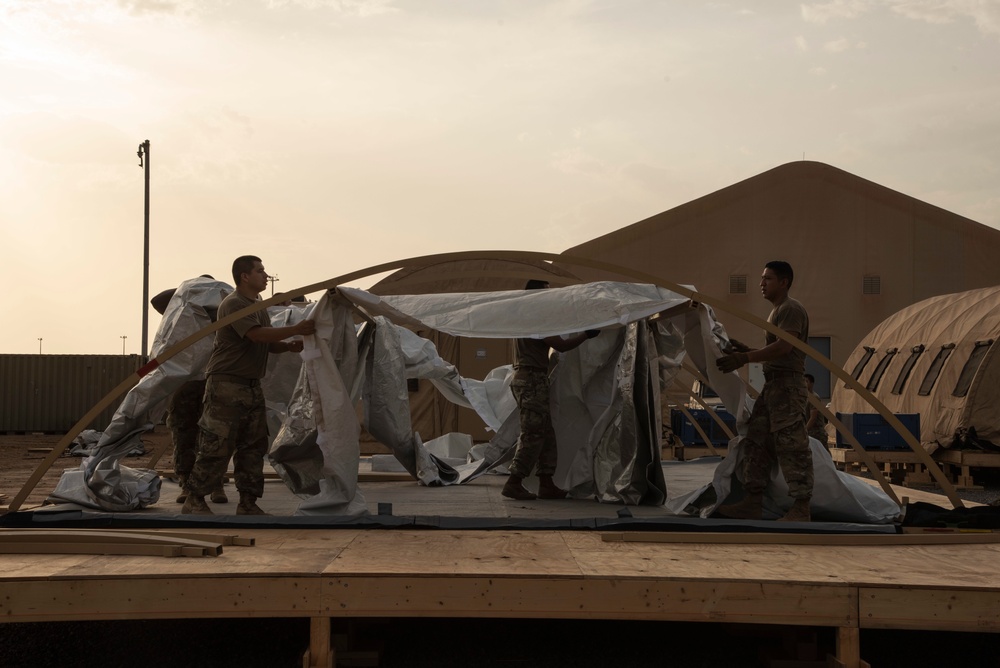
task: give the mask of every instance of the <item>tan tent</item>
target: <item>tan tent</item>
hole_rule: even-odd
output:
[[[848,358],[845,368],[871,391],[894,413],[920,413],[921,441],[950,447],[958,430],[974,427],[978,437],[1000,445],[1000,356],[994,343],[1000,336],[1000,285],[927,299],[891,315],[867,335]],[[873,409],[851,389],[837,382],[830,406],[840,413],[873,413]]]
[[[841,366],[864,335],[892,313],[931,296],[1000,284],[1000,231],[826,164],[798,160],[780,166],[566,250],[564,254],[609,262],[693,286],[742,310],[765,318],[770,308],[757,289],[762,266],[769,260],[787,260],[795,268],[793,294],[810,311],[810,344]],[[732,336],[753,345],[764,341],[760,330],[724,313],[717,314]],[[630,280],[565,263],[565,267],[585,280]],[[821,396],[829,397],[829,374],[817,366],[811,366]]]

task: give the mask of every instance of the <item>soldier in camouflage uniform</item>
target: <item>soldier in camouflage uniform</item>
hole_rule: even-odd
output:
[[[777,460],[794,502],[782,521],[809,521],[813,481],[813,466],[805,424],[805,414],[808,403],[803,375],[805,354],[767,331],[764,348],[752,349],[737,341],[731,341],[733,351],[717,359],[717,366],[724,372],[731,372],[750,362],[763,362],[765,384],[749,418],[747,434],[742,443],[744,455],[744,484],[747,494],[741,502],[722,506],[717,510],[722,515],[738,519],[761,519],[763,494],[769,480],[772,463]],[[807,342],[809,326],[808,314],[800,303],[787,295],[793,280],[793,270],[787,262],[776,261],[765,264],[760,284],[762,294],[773,306],[768,322],[803,342]]]
[[[198,423],[203,407],[202,402],[206,383],[204,379],[196,379],[184,383],[170,398],[167,409],[166,423],[171,432],[174,449],[174,468],[179,484],[182,489],[176,500],[177,503],[184,503],[188,495],[183,490],[184,481],[191,471],[195,462],[199,433]],[[167,307],[176,292],[176,287],[160,292],[149,301],[159,315],[164,315]],[[227,503],[228,499],[221,483],[211,494],[211,500],[216,503]],[[207,309],[214,323],[215,309]],[[202,277],[212,279],[211,275],[203,274]]]
[[[536,498],[553,499],[565,498],[566,493],[551,480],[557,465],[557,446],[550,415],[548,369],[550,347],[564,353],[577,347],[586,340],[600,334],[599,330],[589,330],[568,338],[554,336],[543,339],[516,339],[515,344],[516,358],[511,388],[519,409],[520,433],[513,460],[509,467],[510,476],[502,491],[503,496],[519,500],[532,500]],[[537,495],[523,487],[523,479],[529,476],[535,468],[539,478],[539,490]],[[524,289],[545,289],[549,287],[548,281],[530,280]]]
[[[827,419],[818,409],[811,404],[807,403],[806,414],[806,428],[809,436],[816,439],[825,447],[828,443],[828,436],[826,431]],[[822,401],[818,394],[814,391],[815,377],[808,373],[804,375],[807,389],[807,394],[812,396],[819,401]]]
[[[263,461],[268,445],[265,403],[260,381],[266,372],[268,353],[302,352],[303,341],[283,341],[293,336],[314,334],[314,320],[305,320],[293,326],[272,328],[266,310],[260,310],[218,330],[208,368],[197,456],[192,470],[183,487],[188,495],[181,512],[185,514],[212,514],[203,497],[220,483],[228,466],[229,457],[233,457],[235,483],[240,495],[237,514],[265,515],[255,501],[263,495]],[[234,261],[232,273],[237,289],[224,299],[218,311],[218,318],[222,319],[256,303],[267,284],[268,276],[260,259],[254,256],[241,256]]]

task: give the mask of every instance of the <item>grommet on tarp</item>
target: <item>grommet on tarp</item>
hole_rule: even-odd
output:
[[[392,503],[384,502],[379,502],[377,505],[377,514],[381,516],[392,516]]]
[[[633,515],[628,508],[622,508],[617,511],[617,516],[620,518],[632,518]]]

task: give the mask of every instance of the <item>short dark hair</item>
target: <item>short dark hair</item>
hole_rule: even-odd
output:
[[[786,279],[789,287],[790,288],[793,282],[794,276],[793,270],[790,264],[784,261],[771,261],[765,264],[765,268],[773,271],[779,280]]]
[[[805,375],[804,373],[804,378],[814,383],[815,383],[815,378],[812,374],[806,373]]]
[[[524,290],[545,289],[549,287],[549,282],[545,280],[537,279],[532,279],[527,281]]]
[[[249,273],[253,271],[255,262],[262,262],[261,258],[250,255],[237,257],[232,266],[232,275],[237,288],[240,284],[242,273]]]

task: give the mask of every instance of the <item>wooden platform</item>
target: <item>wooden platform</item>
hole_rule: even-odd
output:
[[[605,541],[598,532],[279,530],[246,529],[237,533],[256,542],[254,547],[228,546],[219,558],[179,558],[70,555],[0,556],[0,618],[5,621],[112,620],[144,618],[305,617],[321,630],[331,617],[455,616],[665,620],[827,626],[841,629],[843,665],[860,665],[856,650],[848,649],[862,628],[1000,631],[1000,545],[753,545],[701,543],[641,543]]]
[[[956,488],[967,489],[982,488],[974,483],[972,468],[1000,468],[1000,453],[989,453],[977,451],[945,449],[940,449],[933,454],[933,458]],[[909,451],[884,451],[872,450],[868,452],[876,463],[881,465],[884,474],[895,482],[906,485],[934,483],[918,455]],[[861,459],[853,450],[842,448],[831,448],[830,452],[834,462],[841,471],[862,468]]]
[[[549,530],[472,530],[255,528],[251,525],[183,531],[208,536],[224,533],[254,540],[255,546],[225,545],[218,556],[182,557],[68,554],[0,555],[0,620],[8,622],[188,618],[296,617],[310,620],[311,640],[306,666],[330,665],[330,620],[334,618],[443,617],[601,619],[721,622],[836,627],[839,655],[832,665],[863,666],[859,629],[892,629],[1000,632],[1000,543],[902,544],[905,535],[848,536],[861,544],[843,545],[829,536],[795,533],[795,540],[772,534],[732,534],[680,534],[685,542],[633,542],[620,532]],[[369,505],[392,502],[397,514],[438,514],[450,504],[486,516],[512,519],[615,516],[616,506],[576,501],[512,502],[497,497],[502,478],[487,477],[458,488],[422,488],[413,483],[379,482],[362,484]],[[714,461],[664,464],[669,487],[679,493],[712,475]],[[154,517],[176,514],[178,506],[169,497],[144,512]],[[269,484],[263,501],[273,513],[285,503]],[[954,534],[955,540],[993,540],[994,534]],[[637,519],[655,518],[660,509],[632,508]]]

